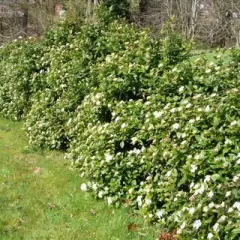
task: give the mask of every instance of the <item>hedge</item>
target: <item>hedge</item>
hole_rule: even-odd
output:
[[[117,206],[124,202],[132,206],[149,221],[158,223],[162,230],[162,237],[171,235],[178,239],[215,239],[238,240],[240,232],[240,153],[239,132],[240,128],[239,77],[239,51],[232,52],[232,62],[224,65],[221,52],[217,53],[215,62],[208,62],[205,58],[200,58],[193,62],[189,59],[190,44],[180,36],[173,32],[169,24],[159,38],[153,38],[150,30],[136,27],[121,20],[103,21],[87,23],[80,26],[72,23],[63,23],[57,28],[48,32],[41,40],[18,40],[0,49],[0,69],[2,73],[0,80],[0,112],[6,117],[24,120],[30,143],[38,147],[66,150],[66,155],[79,170],[80,175],[90,180],[81,186],[82,190],[93,191],[97,197]]]

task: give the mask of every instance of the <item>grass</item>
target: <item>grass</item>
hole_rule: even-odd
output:
[[[213,49],[214,50],[205,50],[197,51],[193,51],[193,56],[192,54],[191,60],[193,60],[193,61],[201,57],[205,57],[206,58],[208,62],[215,62],[216,60],[217,50]],[[227,49],[223,52],[223,62],[226,64],[230,62],[231,60],[231,50]]]
[[[49,152],[35,151],[27,146],[27,139],[23,131],[21,123],[14,123],[7,120],[0,119],[0,229],[0,240],[7,240],[16,239],[33,240],[37,239],[70,240],[122,240],[141,239],[148,240],[157,238],[156,229],[145,224],[142,219],[132,214],[130,210],[126,208],[116,209],[105,204],[105,202],[94,199],[91,193],[84,193],[80,191],[81,180],[76,171],[70,169],[70,163],[63,159],[63,154],[59,152]]]

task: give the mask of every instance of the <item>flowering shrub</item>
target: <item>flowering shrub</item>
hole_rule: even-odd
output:
[[[198,59],[194,64],[184,62],[165,72],[153,89],[151,93],[147,92],[146,99],[120,99],[108,96],[111,86],[96,92],[86,97],[74,116],[69,122],[70,133],[74,136],[70,149],[67,155],[78,166],[83,176],[91,177],[92,181],[88,183],[88,188],[93,190],[99,198],[105,198],[109,204],[118,204],[126,199],[144,215],[149,221],[156,221],[164,228],[168,229],[170,236],[173,231],[178,239],[239,239],[239,198],[240,170],[239,140],[238,135],[240,118],[238,110],[240,106],[238,101],[239,95],[239,80],[232,65],[224,67],[221,59],[213,63],[208,63],[203,59]],[[153,75],[154,80],[158,75]]]
[[[36,93],[46,87],[45,77],[49,67],[49,51],[55,47],[64,45],[72,40],[78,29],[77,25],[70,22],[62,23],[55,29],[48,31],[40,41],[33,39],[24,40],[20,39],[16,40],[0,49],[0,69],[1,73],[0,80],[1,83],[0,88],[0,111],[7,117],[14,119],[20,119],[25,116],[31,108],[32,98]]]
[[[0,81],[0,111],[7,117],[16,119],[20,119],[29,109],[28,101],[29,101],[31,95],[35,89],[33,86],[34,84],[32,80],[35,71],[37,72],[39,69],[36,63],[40,60],[41,54],[39,54],[39,48],[35,41],[25,41],[19,40],[19,41],[8,45],[8,46],[0,50],[0,68],[1,72]]]
[[[55,31],[54,36],[46,34],[40,42],[30,41],[18,42],[0,49],[0,67],[4,74],[0,78],[0,110],[6,116],[19,118],[25,116],[28,135],[32,144],[43,147],[68,149],[66,155],[79,169],[81,175],[88,178],[89,182],[81,185],[81,191],[94,191],[97,197],[105,199],[108,204],[118,205],[122,202],[127,202],[148,220],[152,222],[158,222],[164,230],[159,237],[163,239],[213,239],[238,240],[240,232],[240,145],[239,134],[240,126],[239,54],[235,51],[232,64],[224,65],[220,52],[216,57],[216,61],[210,63],[204,59],[198,59],[194,62],[188,61],[189,44],[171,32],[171,38],[167,35],[163,40],[152,39],[150,32],[119,21],[110,21],[83,25],[79,29],[62,27]]]
[[[41,60],[43,63],[47,62],[48,66],[47,70],[43,72],[45,88],[32,98],[33,105],[26,119],[26,125],[30,139],[30,143],[42,147],[67,149],[71,136],[68,136],[68,127],[66,124],[82,101],[86,95],[97,89],[106,93],[109,100],[113,98],[120,99],[139,98],[143,98],[146,90],[153,86],[151,79],[151,70],[157,69],[162,59],[161,54],[161,42],[158,40],[152,40],[149,30],[141,30],[132,25],[117,21],[108,22],[105,21],[94,24],[83,25],[74,39],[70,39],[66,44],[52,45],[51,49],[45,53]],[[185,47],[182,52],[187,52],[188,46],[186,43]]]

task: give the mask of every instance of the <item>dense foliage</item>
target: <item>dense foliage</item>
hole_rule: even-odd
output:
[[[103,6],[108,7],[106,8],[111,8],[113,14],[117,16],[128,18],[130,14],[130,0],[103,0],[102,2]]]
[[[23,42],[13,43],[1,49],[0,56],[0,67],[1,71],[0,80],[0,110],[5,116],[17,119],[24,115],[29,108],[28,103],[30,96],[34,91],[33,83],[34,81],[33,76],[39,69],[36,63],[40,60],[41,56],[38,51],[38,47],[34,41]]]
[[[15,119],[20,119],[26,115],[31,108],[33,95],[46,87],[45,75],[49,68],[50,59],[47,58],[51,50],[55,49],[70,42],[77,31],[79,27],[70,22],[60,24],[58,28],[50,31],[46,33],[40,42],[35,39],[30,38],[27,40],[18,39],[0,49],[0,69],[1,73],[0,80],[1,83],[0,88],[0,111],[7,117]]]
[[[24,118],[31,144],[42,147],[68,150],[66,156],[78,167],[81,174],[89,179],[88,183],[82,185],[81,189],[95,191],[97,198],[103,198],[110,204],[128,203],[133,206],[149,221],[158,222],[163,230],[162,234],[176,235],[177,239],[215,239],[238,240],[240,232],[240,153],[239,132],[240,128],[239,77],[239,52],[233,53],[233,62],[225,66],[220,52],[215,61],[210,63],[204,59],[198,59],[192,63],[188,58],[189,44],[167,26],[161,38],[152,38],[149,30],[138,28],[120,21],[107,21],[103,18],[101,22],[85,24],[79,28],[60,27],[38,41],[18,41],[0,49],[0,68],[3,74],[0,79],[0,110],[6,117]]]

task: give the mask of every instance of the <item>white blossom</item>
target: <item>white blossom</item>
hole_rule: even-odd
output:
[[[238,122],[236,120],[232,122],[231,121],[230,125],[233,126],[237,125]]]
[[[208,197],[211,199],[214,195],[213,191],[211,191],[208,193]]]
[[[181,226],[179,227],[182,229],[184,229],[186,226],[186,222],[183,222]]]
[[[85,183],[81,184],[81,188],[80,186],[81,191],[87,191],[87,185]]]
[[[224,222],[225,221],[227,217],[224,215],[222,215],[219,219],[218,221],[220,222]]]
[[[120,119],[119,115],[117,118],[116,116],[115,122],[118,122]]]
[[[169,108],[170,104],[171,103],[169,103],[165,105],[163,109],[166,110]]]
[[[135,145],[138,140],[136,137],[134,137],[130,140],[132,140],[132,144]]]
[[[177,130],[178,128],[179,130],[180,125],[177,123],[176,123],[172,125],[172,128]]]
[[[133,192],[133,188],[131,188],[128,190],[129,194],[132,194]]]
[[[225,142],[226,145],[232,145],[233,142],[229,139],[226,139]]]
[[[99,99],[103,97],[103,94],[101,93],[97,93],[95,96],[96,99]]]
[[[189,214],[193,215],[195,211],[195,208],[190,208],[189,210]]]
[[[208,104],[206,108],[205,107],[205,112],[209,112],[210,110],[210,106]]]
[[[163,153],[163,157],[166,158],[167,158],[171,156],[171,153],[167,151],[164,151]]]
[[[97,189],[97,185],[95,183],[92,185],[92,188],[95,192]]]
[[[203,211],[204,212],[208,212],[209,210],[210,209],[206,206],[204,206]]]
[[[156,215],[159,219],[162,218],[164,214],[164,210],[157,210]]]
[[[213,230],[216,232],[220,231],[219,230],[219,223],[215,223],[213,227]]]
[[[146,205],[151,205],[152,202],[151,199],[146,199],[145,201]]]
[[[228,210],[228,213],[232,213],[233,212],[233,208],[230,207]]]
[[[141,152],[141,150],[136,148],[134,148],[133,151],[134,154],[139,155]]]
[[[213,208],[215,205],[212,201],[209,205],[209,208]]]
[[[190,187],[191,188],[195,187],[194,186],[194,182],[191,182]]]
[[[177,234],[181,234],[183,229],[186,227],[186,223],[184,221],[178,230],[177,228]]]
[[[142,201],[142,196],[138,196],[136,200],[138,202]]]
[[[181,86],[179,89],[179,91],[180,93],[184,91],[184,86]]]
[[[177,228],[177,233],[179,236],[182,232],[182,229],[180,228],[178,230]]]
[[[186,108],[191,108],[192,104],[190,103],[189,102],[186,106]]]
[[[157,112],[156,110],[153,114],[155,118],[160,118],[163,114],[163,112],[161,111]]]
[[[108,197],[107,200],[108,205],[111,205],[113,202],[111,197]]]
[[[105,157],[106,161],[109,162],[113,159],[113,156],[107,153],[106,152]]]
[[[211,233],[208,233],[207,238],[207,239],[211,239],[215,236]]]
[[[237,208],[238,211],[240,211],[240,202],[238,201],[239,202],[235,202],[233,206],[233,208]]]
[[[85,174],[84,172],[80,174],[81,179],[82,178],[86,175]]]
[[[201,227],[202,223],[201,220],[197,219],[199,220],[195,220],[193,224],[193,228],[197,230]]]
[[[198,168],[199,167],[193,164],[192,166],[191,164],[191,169],[189,170],[193,173],[195,173]]]
[[[180,106],[180,108],[179,106],[177,110],[180,112],[184,109]]]
[[[231,196],[231,191],[228,191],[225,196],[227,197]]]
[[[189,123],[193,124],[195,121],[195,119],[191,119],[190,118]]]
[[[211,179],[212,178],[208,175],[206,175],[204,181],[205,183],[210,181]]]
[[[182,138],[184,138],[188,135],[186,133],[182,133]]]
[[[195,191],[195,195],[201,194],[199,195],[203,194],[203,193],[205,190],[204,186],[202,184],[201,187]]]
[[[99,191],[98,196],[100,198],[104,197],[103,196],[104,191],[103,193],[103,191]]]
[[[172,173],[171,169],[170,171],[168,171],[165,175],[166,177],[170,177]]]
[[[181,142],[181,145],[183,145],[187,144],[187,141],[185,140]]]
[[[201,155],[200,154],[196,154],[195,157],[196,161],[197,160],[201,159]]]
[[[239,180],[239,176],[238,175],[233,177],[233,182],[237,182]]]

